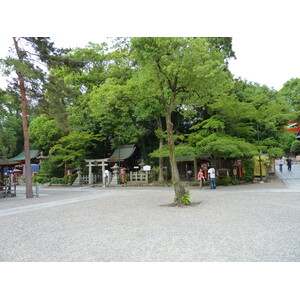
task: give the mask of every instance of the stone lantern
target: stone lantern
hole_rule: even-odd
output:
[[[112,186],[116,186],[118,185],[118,181],[119,167],[116,162],[115,165],[112,167],[111,167],[113,174],[113,175],[110,185]]]
[[[76,180],[74,181],[73,185],[79,186],[83,185],[82,173],[82,169],[81,166],[79,166],[74,170],[76,170],[77,176]]]
[[[139,165],[142,172],[144,165],[145,167],[145,163],[143,161],[143,159]]]

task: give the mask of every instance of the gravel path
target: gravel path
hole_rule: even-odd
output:
[[[283,182],[277,180],[272,183],[230,187],[219,187],[215,190],[205,189],[201,191],[196,187],[190,188],[193,202],[200,204],[190,207],[179,208],[164,206],[172,202],[174,193],[172,188],[65,188],[45,187],[41,188],[40,197],[26,200],[21,191],[15,199],[0,199],[0,261],[40,261],[141,262],[224,262],[260,262],[264,261],[283,262],[300,262],[300,190],[287,188]]]

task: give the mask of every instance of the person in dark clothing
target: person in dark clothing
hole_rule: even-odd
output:
[[[281,157],[279,163],[279,167],[281,173],[282,171],[284,161],[282,157]]]
[[[290,157],[289,156],[286,160],[288,168],[288,171],[291,171],[292,165],[292,161]]]

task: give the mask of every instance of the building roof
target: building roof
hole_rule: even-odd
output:
[[[177,162],[182,161],[193,161],[196,159],[192,156],[178,156],[176,157],[176,161],[179,161]]]
[[[129,144],[131,145],[126,145],[120,146],[116,149],[114,151],[112,155],[108,158],[108,162],[116,162],[125,160],[131,157],[133,154],[136,148],[134,144]]]
[[[9,161],[11,160],[1,158],[0,161],[0,166],[4,166],[15,165],[17,164],[17,162]]]
[[[24,151],[22,152],[16,156],[12,158],[9,159],[9,161],[21,161],[25,160],[25,156]],[[32,159],[37,157],[38,155],[39,157],[39,152],[40,154],[39,150],[30,150],[30,158]]]

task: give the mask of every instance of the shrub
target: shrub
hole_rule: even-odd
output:
[[[67,184],[67,178],[66,176],[62,178],[59,178],[55,177],[51,178],[50,183],[51,184]]]
[[[76,172],[74,175],[73,173],[70,177],[70,183],[73,184],[73,183],[76,179],[78,175]]]
[[[48,178],[55,177],[60,177],[64,175],[64,167],[58,167],[57,164],[56,164],[49,159],[47,159],[42,162],[39,172],[39,175],[41,175],[41,173],[45,174]]]
[[[235,178],[231,178],[231,184],[234,185],[238,185],[240,183],[239,180],[238,180]]]
[[[180,201],[183,205],[189,205],[191,202],[190,192],[187,190],[186,190],[184,195],[183,196]],[[175,197],[174,199],[175,203],[178,199],[178,197]]]
[[[247,182],[252,182],[254,179],[254,160],[251,158],[246,158],[242,160],[243,176],[243,180]]]
[[[39,182],[37,183],[43,184],[47,183],[49,180],[47,177],[38,175],[35,175],[33,179],[33,180],[34,183]]]
[[[181,202],[185,205],[189,205],[191,202],[190,192],[188,191],[187,190],[181,200]]]
[[[230,183],[231,185],[232,180],[230,178],[226,177],[221,177],[223,178],[217,178],[216,183],[217,185],[221,185],[228,186]]]

